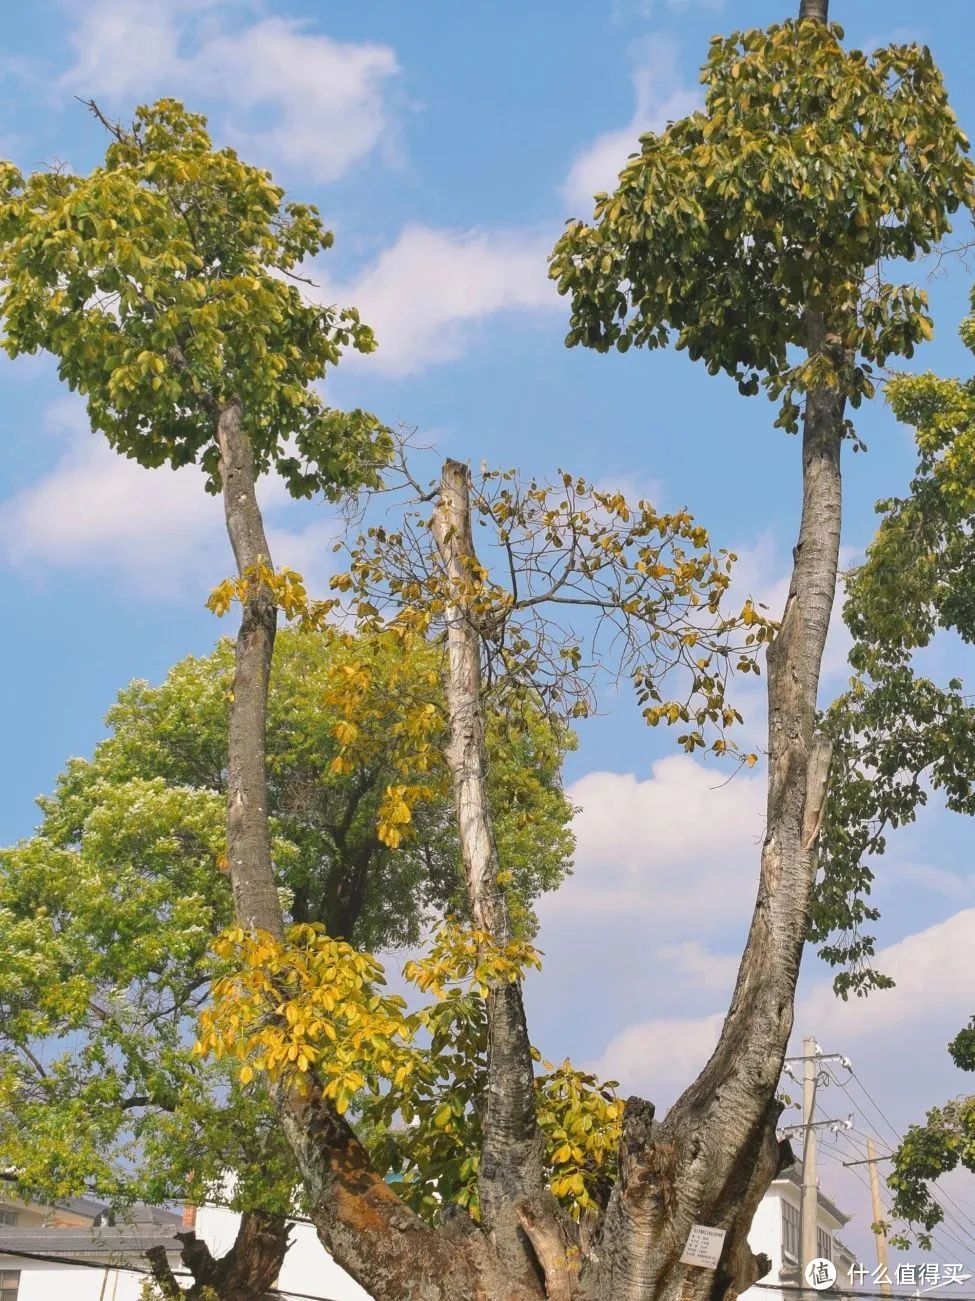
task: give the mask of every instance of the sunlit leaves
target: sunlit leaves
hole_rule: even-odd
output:
[[[426,1218],[435,1222],[450,1202],[478,1218],[477,1182],[486,1063],[487,1021],[484,1001],[491,987],[523,978],[526,968],[540,966],[538,952],[523,938],[499,948],[489,935],[450,920],[436,934],[428,954],[407,964],[404,975],[419,992],[435,996],[435,1002],[410,1012],[402,999],[383,992],[384,970],[374,958],[328,936],[318,927],[292,927],[282,943],[267,935],[230,930],[217,941],[216,951],[232,968],[214,987],[214,1007],[202,1013],[197,1053],[235,1059],[241,1084],[250,1085],[259,1071],[299,1091],[315,1083],[343,1114],[349,1109],[380,1167],[398,1176],[393,1185],[406,1202]],[[557,1068],[546,1063],[536,1082],[536,1107],[546,1146],[549,1187],[575,1218],[604,1204],[613,1179],[622,1108],[612,1088],[565,1062]]]
[[[407,510],[399,527],[373,527],[351,547],[350,567],[331,581],[360,629],[408,644],[419,637],[440,645],[448,610],[461,607],[479,632],[485,700],[515,726],[526,711],[566,723],[594,711],[600,676],[629,676],[647,723],[688,724],[677,741],[688,752],[709,746],[716,754],[737,751],[726,731],[741,718],[726,699],[726,682],[732,674],[758,672],[758,650],[774,633],[774,625],[750,599],[738,614],[724,611],[735,556],[712,545],[707,530],[685,510],[663,513],[644,500],[635,503],[564,472],[553,482],[521,481],[515,471],[485,471],[471,488],[478,557],[465,557],[459,573],[448,572],[430,536],[430,518]],[[404,703],[403,729],[423,731],[422,699]],[[348,720],[355,724],[354,693],[365,690],[367,674],[350,675]]]
[[[714,38],[703,74],[705,109],[640,138],[640,151],[627,162],[612,195],[597,195],[593,223],[571,222],[554,250],[550,272],[573,305],[567,343],[624,351],[634,344],[656,349],[672,340],[712,373],[727,372],[746,396],[764,389],[781,403],[779,425],[795,430],[802,394],[817,388],[838,388],[854,407],[873,392],[872,368],[894,355],[908,356],[932,331],[924,291],[883,281],[883,262],[928,252],[949,228],[949,215],[961,206],[971,208],[974,172],[932,56],[925,47],[896,45],[866,53],[841,49],[842,29],[800,21]],[[800,360],[789,349],[809,344],[807,312],[824,314],[827,344]]]
[[[288,202],[267,172],[243,163],[232,149],[214,150],[203,119],[171,99],[138,109],[131,131],[119,129],[102,165],[83,178],[61,169],[39,171],[26,179],[7,163],[0,174],[0,312],[8,355],[48,351],[57,358],[61,379],[86,398],[89,418],[117,450],[149,467],[201,463],[215,492],[219,457],[214,439],[215,411],[229,398],[239,399],[259,472],[276,467],[294,496],[331,495],[375,481],[389,450],[389,437],[372,415],[326,408],[316,386],[347,346],[370,352],[376,343],[354,309],[322,308],[303,295],[296,274],[303,263],[333,243],[314,206]]]
[[[234,969],[213,984],[213,1007],[202,1012],[196,1051],[220,1057],[232,1055],[240,1059],[240,1083],[249,1084],[257,1071],[273,1080],[287,1076],[294,1087],[302,1087],[314,1066],[314,1080],[342,1115],[358,1092],[369,1085],[375,1088],[401,1071],[412,1071],[416,1057],[407,1049],[414,1029],[401,997],[379,992],[384,980],[382,967],[374,958],[328,936],[319,925],[297,925],[290,928],[283,942],[266,933],[247,935],[240,929],[228,931],[215,942],[214,952]]]

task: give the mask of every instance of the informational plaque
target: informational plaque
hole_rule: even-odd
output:
[[[718,1266],[726,1234],[725,1230],[701,1225],[693,1225],[683,1253],[680,1259],[681,1263],[713,1270]]]

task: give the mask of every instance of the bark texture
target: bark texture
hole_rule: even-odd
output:
[[[147,1253],[153,1276],[166,1298],[194,1301],[206,1295],[213,1295],[221,1301],[263,1301],[276,1281],[288,1249],[291,1226],[284,1217],[257,1211],[243,1213],[234,1246],[223,1256],[215,1259],[206,1243],[191,1230],[176,1234],[182,1245],[181,1260],[194,1279],[189,1289],[182,1289],[169,1266],[164,1248],[153,1248]]]
[[[626,1108],[618,1185],[614,1190],[591,1271],[595,1297],[617,1301],[691,1301],[740,1292],[768,1270],[768,1261],[753,1256],[744,1239],[756,1207],[773,1176],[793,1159],[790,1148],[775,1139],[780,1109],[774,1094],[792,1027],[794,997],[816,870],[815,842],[821,820],[829,766],[829,747],[814,734],[819,675],[836,585],[840,533],[843,400],[828,390],[807,394],[802,440],[803,510],[789,593],[780,631],[768,651],[769,779],[766,827],[756,905],[730,1008],[712,1059],[655,1130],[646,1105],[632,1098]],[[716,1273],[680,1265],[679,1257],[694,1222],[728,1230],[723,1260]],[[809,353],[833,346],[821,317],[807,318]]]
[[[449,734],[446,757],[451,779],[467,892],[475,926],[489,933],[497,946],[505,946],[513,936],[504,892],[498,885],[499,865],[487,788],[487,762],[482,701],[481,638],[465,598],[477,562],[472,534],[468,467],[458,461],[446,460],[432,529],[451,593],[446,612],[448,658],[445,679]],[[555,1217],[555,1205],[546,1191],[543,1164],[543,1139],[535,1117],[534,1072],[520,981],[494,986],[487,998],[488,1041],[487,1080],[478,1184],[482,1220],[507,1267],[515,1274],[540,1265],[518,1208],[530,1205],[535,1209],[528,1217],[533,1226]],[[552,1201],[550,1215],[545,1214],[546,1201]]]
[[[234,685],[229,720],[227,829],[228,851],[236,919],[247,930],[264,930],[279,938],[283,935],[283,919],[273,871],[267,813],[266,742],[267,699],[278,612],[268,588],[252,583],[245,601],[236,644]],[[250,441],[243,428],[241,404],[235,399],[222,407],[216,420],[225,518],[238,572],[242,578],[258,564],[273,564],[257,499],[253,456]]]
[[[828,12],[829,0],[801,0],[799,18],[809,18],[824,23],[828,22]]]
[[[452,1301],[502,1296],[521,1301],[521,1293],[486,1290],[501,1285],[491,1258],[472,1237],[463,1244],[429,1229],[401,1203],[372,1165],[351,1128],[317,1091],[303,1097],[282,1084],[271,1089],[312,1205],[309,1213],[322,1241],[339,1263],[380,1301]],[[246,929],[266,931],[279,938],[283,935],[283,918],[273,870],[267,814],[266,739],[267,698],[278,612],[268,587],[252,582],[244,606],[236,647],[235,675],[229,718],[228,781],[228,853],[237,922]],[[240,577],[245,577],[256,565],[272,563],[257,496],[253,457],[239,401],[230,401],[220,409],[216,426],[226,523]],[[205,1268],[205,1245],[194,1240],[191,1248],[201,1268]],[[251,1294],[240,1291],[241,1301]]]

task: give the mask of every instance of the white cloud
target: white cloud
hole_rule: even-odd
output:
[[[701,105],[700,89],[685,85],[679,68],[677,44],[668,36],[654,36],[638,44],[632,81],[636,104],[633,116],[625,127],[601,135],[574,160],[563,188],[564,199],[572,206],[591,209],[592,197],[598,191],[611,191],[628,156],[638,151],[640,134],[649,131],[659,131],[670,121],[685,116]]]
[[[743,771],[729,782],[727,772],[682,754],[655,761],[649,778],[640,781],[636,775],[607,772],[588,773],[568,789],[568,798],[580,808],[573,825],[577,839],[574,873],[556,894],[541,901],[539,910],[544,919],[569,914],[666,917],[668,924],[732,920],[751,911],[764,814],[765,779]]]
[[[394,51],[385,45],[336,41],[293,19],[270,17],[238,27],[230,22],[239,5],[217,0],[97,0],[77,9],[77,24],[71,36],[77,61],[62,79],[62,85],[83,95],[104,96],[111,102],[145,100],[158,93],[219,101],[231,109],[226,129],[234,141],[269,162],[324,182],[334,180],[375,148],[388,144],[392,129],[383,95],[398,70]]]
[[[589,1066],[601,1079],[618,1079],[624,1093],[638,1092],[654,1099],[664,1087],[689,1083],[700,1070],[717,1041],[723,1020],[723,1012],[696,1019],[661,1018],[628,1027],[611,1040],[601,1058]]]
[[[733,985],[740,961],[740,954],[714,954],[698,940],[689,940],[683,942],[665,946],[658,950],[657,958],[668,969],[685,978],[685,983],[697,990],[730,990]]]
[[[490,315],[505,311],[561,310],[562,305],[546,275],[546,255],[551,239],[522,232],[488,231],[447,231],[412,224],[404,229],[397,240],[351,282],[340,286],[327,282],[315,294],[323,301],[353,302],[376,334],[379,350],[364,359],[350,352],[346,365],[362,365],[396,377],[412,373],[427,365],[447,361],[462,355],[476,339],[475,327]],[[320,264],[309,271],[315,280],[322,281]]]
[[[618,22],[634,20],[648,20],[659,14],[658,7],[658,0],[613,0],[613,19]],[[728,0],[663,0],[666,9],[673,13],[682,14],[693,7],[712,12],[718,12],[724,8]]]
[[[220,500],[204,492],[203,476],[196,467],[147,469],[111,450],[104,438],[89,431],[80,403],[61,401],[48,408],[48,427],[64,438],[64,449],[51,471],[3,503],[0,515],[0,555],[11,567],[40,577],[57,570],[95,573],[147,598],[182,599],[199,604],[215,584],[233,568]],[[330,546],[336,535],[335,522],[318,518],[295,529],[293,519],[302,512],[293,506],[280,479],[265,479],[260,488],[262,504],[270,517],[268,532],[276,565],[297,568],[305,577],[311,591],[321,591],[330,570]]]
[[[920,1031],[930,1032],[938,1046],[971,1015],[971,991],[975,982],[975,907],[960,911],[944,921],[879,950],[875,965],[896,980],[895,988],[864,999],[840,1000],[834,995],[830,978],[821,978],[797,1003],[794,1039],[812,1032],[826,1046],[842,1045],[842,1051],[855,1057],[858,1042],[864,1047],[895,1034],[897,1043],[910,1043],[916,1056]],[[612,1038],[593,1067],[601,1075],[621,1079],[625,1088],[652,1097],[673,1097],[676,1089],[689,1083],[706,1061],[717,1040],[724,1014],[718,1012],[694,1018],[656,1018],[631,1025]]]

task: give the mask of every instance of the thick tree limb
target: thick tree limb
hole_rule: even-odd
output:
[[[326,1248],[378,1301],[401,1301],[408,1296],[431,1301],[481,1296],[469,1244],[462,1245],[425,1227],[400,1201],[373,1167],[351,1128],[315,1089],[303,1097],[282,1082],[271,1089],[312,1203],[311,1217]],[[268,689],[278,610],[265,586],[252,582],[246,597],[236,650],[236,668],[230,712],[228,766],[228,852],[237,921],[244,927],[283,936],[283,919],[271,859],[267,812],[266,748],[265,737]],[[239,402],[231,401],[220,409],[216,431],[221,457],[221,477],[227,527],[241,578],[259,564],[272,565],[256,491],[253,457]],[[195,1239],[188,1247],[199,1269],[207,1271],[206,1246]],[[406,1281],[427,1278],[422,1287]]]
[[[191,1230],[176,1234],[182,1244],[181,1259],[195,1280],[188,1293],[177,1290],[174,1296],[192,1298],[205,1294],[208,1288],[221,1301],[262,1301],[276,1281],[289,1246],[291,1226],[284,1217],[261,1211],[245,1211],[242,1216],[234,1244],[224,1256],[215,1259],[206,1243]]]
[[[779,634],[768,650],[769,782],[766,831],[755,910],[732,1001],[714,1055],[650,1139],[644,1123],[627,1106],[618,1184],[611,1198],[593,1270],[598,1281],[595,1296],[621,1301],[703,1300],[740,1290],[759,1275],[741,1235],[781,1160],[775,1129],[781,1109],[774,1096],[792,1027],[794,996],[816,870],[814,843],[825,796],[829,754],[814,734],[819,674],[836,587],[841,515],[840,449],[843,431],[843,399],[826,389],[807,394],[803,434],[803,510],[789,594]],[[687,1235],[695,1221],[730,1231],[721,1268],[714,1274],[678,1264]],[[808,317],[809,353],[832,346],[821,317]]]
[[[283,933],[283,920],[273,872],[267,814],[266,737],[267,698],[278,610],[265,586],[253,584],[245,601],[236,646],[235,672],[229,723],[227,831],[229,860],[237,921],[247,929],[265,930],[279,939]],[[240,401],[232,400],[220,409],[216,427],[226,525],[241,578],[259,562],[271,566],[270,552],[256,495],[255,473],[251,443],[243,429]]]
[[[448,652],[445,687],[450,728],[446,754],[452,785],[468,897],[475,926],[489,933],[498,947],[511,940],[511,923],[503,892],[498,883],[499,866],[487,790],[487,763],[482,706],[481,649],[479,633],[470,618],[465,597],[476,561],[471,524],[468,466],[448,459],[442,471],[441,491],[433,523],[434,538],[453,594],[446,612]],[[494,987],[488,995],[488,1064],[479,1178],[479,1198],[484,1225],[495,1236],[503,1256],[513,1266],[525,1256],[524,1234],[516,1209],[524,1202],[543,1204],[547,1196],[543,1168],[543,1140],[535,1117],[534,1074],[520,981]]]

